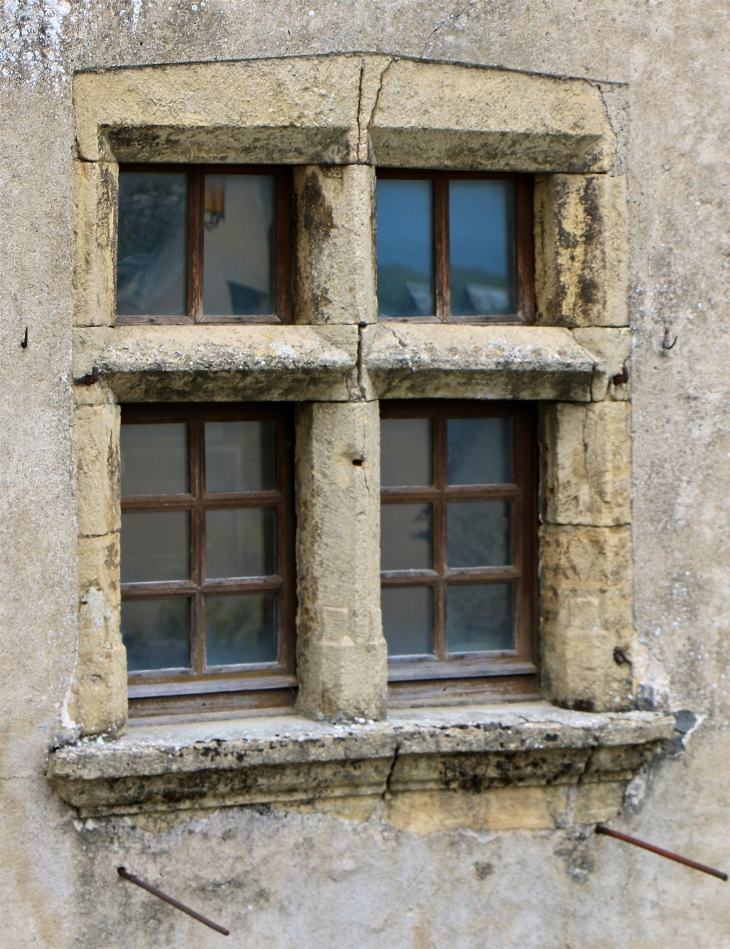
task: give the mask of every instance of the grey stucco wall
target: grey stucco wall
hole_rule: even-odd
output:
[[[185,816],[171,823],[126,819],[78,823],[43,778],[48,747],[65,733],[64,704],[75,658],[75,527],[71,435],[72,210],[71,163],[74,153],[71,77],[76,68],[355,50],[370,50],[586,78],[602,85],[629,178],[634,462],[633,506],[635,618],[643,651],[637,658],[645,703],[690,709],[701,719],[683,755],[665,758],[634,786],[636,806],[621,823],[625,829],[714,865],[728,867],[728,705],[730,429],[728,184],[727,116],[730,112],[729,6],[720,0],[584,0],[433,2],[418,0],[266,4],[260,0],[132,3],[4,0],[0,54],[0,637],[0,890],[4,894],[0,945],[100,949],[216,945],[221,938],[116,881],[118,863],[166,884],[232,926],[231,944],[325,949],[355,944],[361,947],[659,947],[730,946],[730,918],[719,882],[609,841],[557,832],[441,832],[421,837],[395,831],[375,817],[363,825],[324,815],[233,809],[210,816]],[[665,324],[678,344],[662,352]],[[30,345],[19,347],[27,325]]]

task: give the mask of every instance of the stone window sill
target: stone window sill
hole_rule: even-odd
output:
[[[466,796],[470,813],[481,806],[474,798],[495,790],[546,791],[553,794],[552,810],[564,808],[572,789],[586,789],[594,804],[582,810],[584,819],[606,819],[618,810],[626,783],[673,736],[675,723],[672,715],[651,712],[585,713],[559,709],[540,701],[506,706],[475,706],[394,711],[387,722],[342,724],[316,722],[293,715],[206,722],[132,726],[122,738],[111,741],[87,739],[51,752],[47,776],[61,797],[84,817],[248,805],[309,806],[336,811],[343,801],[351,802],[345,813],[366,815],[381,803],[426,797],[433,814],[434,802]],[[596,785],[602,786],[596,811]]]

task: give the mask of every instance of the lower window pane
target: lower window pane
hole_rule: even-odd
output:
[[[433,592],[430,587],[401,587],[397,588],[382,588],[381,597],[384,633],[388,646],[388,656],[424,655],[432,653],[432,632]]]
[[[432,504],[383,504],[381,508],[381,570],[429,569],[432,567]]]
[[[447,652],[451,654],[514,649],[514,616],[512,583],[483,585],[453,586],[448,587],[446,630]]]
[[[450,568],[511,565],[513,560],[512,517],[512,501],[472,501],[468,502],[448,503],[447,508],[447,560]]]
[[[127,653],[127,664],[129,672],[189,667],[190,662],[189,641],[190,613],[190,601],[186,598],[166,598],[162,599],[126,601],[122,603],[121,616],[122,634]]]
[[[205,597],[206,635],[206,663],[208,667],[273,662],[277,660],[276,594],[247,594],[247,595],[209,596]]]
[[[273,508],[209,509],[206,514],[206,547],[207,551],[206,574],[208,578],[250,577],[276,574],[276,531],[277,511]]]
[[[189,578],[189,514],[184,511],[165,512],[123,513],[121,521],[121,583],[183,580]]]

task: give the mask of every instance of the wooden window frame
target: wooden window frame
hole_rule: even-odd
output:
[[[381,587],[430,586],[434,591],[433,614],[434,649],[438,658],[388,657],[389,701],[404,705],[426,701],[478,699],[486,695],[524,697],[536,695],[539,652],[537,609],[537,452],[535,407],[529,403],[485,402],[446,400],[385,400],[380,403],[380,419],[407,418],[432,418],[432,487],[381,487],[381,503],[428,503],[433,505],[433,570],[381,571]],[[474,582],[514,581],[515,649],[447,657],[444,651],[446,586]],[[446,568],[446,502],[456,500],[506,500],[514,502],[514,567]],[[513,417],[513,485],[447,486],[446,418]]]
[[[377,179],[433,180],[433,259],[435,314],[427,316],[379,316],[382,321],[465,324],[535,324],[534,255],[534,213],[533,202],[534,180],[532,176],[513,173],[491,173],[377,168]],[[507,180],[515,182],[515,220],[516,314],[476,315],[451,317],[451,302],[449,242],[449,180]]]
[[[150,316],[116,315],[116,325],[167,324],[265,323],[270,324],[293,322],[292,277],[292,194],[291,171],[287,166],[224,164],[120,163],[118,172],[185,173],[188,177],[187,303],[187,316]],[[275,250],[276,262],[275,285],[275,314],[204,316],[203,309],[204,233],[205,196],[204,179],[208,174],[231,175],[269,175],[275,178],[276,207],[275,212]]]
[[[177,404],[123,404],[121,424],[188,423],[189,494],[180,495],[121,496],[121,512],[190,511],[190,579],[181,581],[130,583],[121,584],[122,601],[183,596],[191,598],[190,642],[191,672],[141,671],[128,674],[130,716],[141,716],[292,706],[296,696],[296,609],[294,473],[294,430],[293,407],[286,404],[181,403]],[[215,672],[204,672],[204,644],[203,599],[206,593],[249,593],[277,592],[277,662],[215,668]],[[208,421],[277,421],[276,490],[205,494],[204,489],[204,423]],[[210,509],[257,507],[277,507],[277,573],[276,577],[205,580],[205,512]]]

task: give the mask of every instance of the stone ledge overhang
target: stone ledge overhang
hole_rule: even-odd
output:
[[[447,64],[372,53],[335,53],[245,60],[171,64],[79,71],[74,76],[73,92],[79,157],[86,161],[234,162],[292,164],[343,164],[365,162],[385,166],[558,173],[608,172],[613,161],[615,139],[600,92],[588,80],[561,78],[470,64]]]
[[[290,716],[241,719],[193,724],[135,725],[122,738],[111,741],[87,739],[51,752],[47,775],[62,799],[77,809],[81,817],[262,804],[292,805],[340,798],[393,796],[410,792],[437,791],[478,793],[495,788],[627,782],[674,733],[675,721],[672,715],[651,712],[585,713],[559,709],[541,702],[503,707],[477,706],[410,710],[394,713],[386,723],[331,724]]]
[[[145,325],[137,326],[93,327],[74,330],[74,378],[82,377],[97,367],[101,378],[119,401],[238,400],[246,399],[347,401],[351,396],[352,378],[357,366],[358,331],[356,326],[306,326],[259,324],[245,325],[227,324]]]
[[[557,327],[433,324],[386,321],[363,329],[362,354],[365,387],[369,398],[410,398],[419,397],[590,401],[592,381],[597,359],[575,341],[570,331]]]

